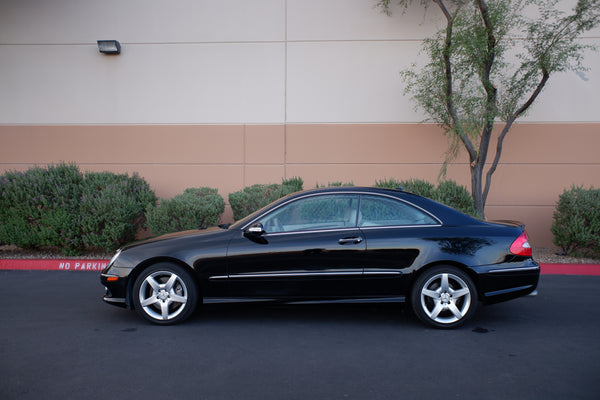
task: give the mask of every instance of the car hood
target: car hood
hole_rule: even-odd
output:
[[[161,242],[169,242],[178,241],[196,238],[202,239],[217,235],[225,234],[228,230],[217,227],[199,230],[191,230],[172,233],[161,235],[138,241],[132,243],[123,247],[122,251],[133,249],[137,247],[153,244],[158,244]]]

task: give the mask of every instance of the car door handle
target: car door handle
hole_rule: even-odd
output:
[[[363,239],[360,237],[348,237],[346,238],[342,238],[338,241],[340,245],[351,244],[356,244],[361,243]]]

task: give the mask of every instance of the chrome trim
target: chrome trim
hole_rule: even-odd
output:
[[[387,229],[401,229],[410,228],[431,227],[440,227],[444,225],[438,224],[422,224],[420,225],[389,225],[373,226],[357,227],[361,230]]]
[[[223,280],[231,278],[233,279],[238,278],[254,278],[287,277],[323,276],[347,276],[370,275],[402,275],[402,272],[398,271],[359,271],[337,272],[332,271],[330,272],[314,272],[292,273],[276,273],[254,274],[250,274],[222,275],[209,277],[209,280]]]
[[[226,275],[222,275],[220,276],[212,276],[208,278],[209,282],[211,280],[218,280],[227,279],[230,277]]]
[[[402,275],[402,272],[400,271],[368,271],[368,270],[363,272],[364,275]]]
[[[117,275],[111,274],[106,274],[102,273],[101,276],[102,277],[107,278],[112,277],[116,277],[120,279],[121,277]]]
[[[263,236],[264,237],[272,236],[291,235],[299,234],[314,233],[340,232],[349,231],[355,231],[359,229],[356,227],[345,227],[343,228],[338,228],[309,230],[299,231],[300,230],[295,231],[285,232],[278,232],[270,233],[266,232]]]
[[[254,274],[241,274],[231,275],[228,277],[234,279],[239,278],[261,278],[284,277],[296,277],[319,276],[352,276],[363,275],[362,269],[361,271],[335,272],[313,272],[291,273],[276,273]]]
[[[120,298],[106,297],[107,296],[103,297],[103,300],[110,303],[126,303],[126,299],[124,298]]]
[[[510,293],[527,289],[532,288],[533,285],[527,285],[523,286],[505,289],[485,293],[485,296],[488,297]]]
[[[501,269],[503,268],[489,270],[487,273],[493,273],[514,272],[518,272],[531,271],[538,270],[541,268],[538,266],[534,267],[527,267],[513,268],[509,268]]]

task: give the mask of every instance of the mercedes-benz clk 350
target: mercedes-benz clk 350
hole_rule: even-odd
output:
[[[105,288],[104,300],[108,303],[134,309],[145,319],[156,324],[171,324],[181,322],[190,316],[200,302],[269,300],[288,302],[375,301],[388,302],[395,301],[406,302],[419,319],[428,325],[440,328],[452,328],[461,325],[473,315],[480,303],[495,303],[531,294],[536,291],[541,268],[534,260],[526,232],[518,224],[481,221],[432,200],[399,190],[351,187],[321,189],[299,192],[278,200],[232,225],[165,235],[129,245],[118,251],[101,275],[101,281]]]

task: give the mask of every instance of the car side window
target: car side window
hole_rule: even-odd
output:
[[[345,195],[321,195],[302,198],[285,205],[263,217],[258,221],[263,225],[263,229],[268,233],[275,233],[301,231],[331,229],[335,229],[349,227],[356,227],[358,211],[359,196],[351,194]]]
[[[361,199],[358,227],[388,226],[425,225],[435,225],[439,222],[425,212],[403,202],[386,197],[381,196],[363,195]]]

